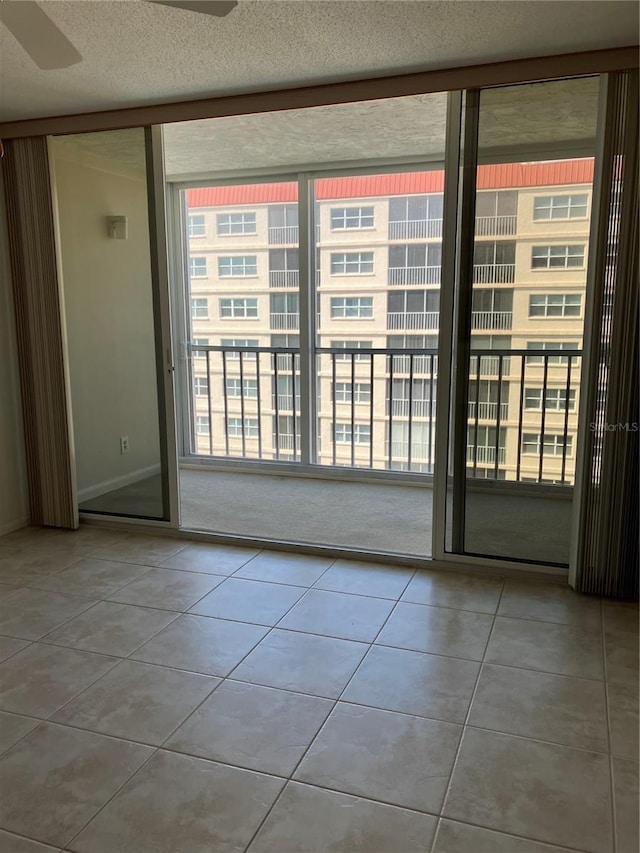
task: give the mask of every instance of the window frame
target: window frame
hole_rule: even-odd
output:
[[[258,301],[257,297],[219,297],[219,319],[258,319]],[[232,313],[227,314],[223,314],[224,303],[228,303]],[[238,306],[236,303],[243,303],[243,313],[237,313],[236,310]],[[248,314],[247,310],[254,307],[253,304],[248,306],[248,303],[255,303],[255,314]]]
[[[589,206],[589,193],[569,193],[546,195],[534,196],[533,203],[532,220],[535,222],[547,222],[588,219],[589,214],[588,210]],[[585,209],[584,214],[576,215],[571,215],[572,206]],[[558,210],[567,209],[567,216],[553,216],[554,209]],[[550,216],[541,216],[535,215],[541,211],[548,210]],[[584,203],[576,203],[571,201],[577,198],[584,198]],[[558,205],[557,202],[566,199],[569,201],[566,205]],[[543,207],[538,203],[548,200],[549,204]]]
[[[373,319],[374,315],[373,308],[373,296],[343,297],[335,296],[337,297],[330,297],[330,315],[331,319]],[[350,314],[346,313],[348,309],[357,306],[347,304],[348,302],[357,303],[358,314]],[[362,315],[363,300],[367,300],[369,304],[363,307],[369,307],[371,313]],[[343,302],[342,309],[343,313],[336,313],[338,301]]]
[[[583,243],[564,243],[562,244],[543,244],[531,246],[531,256],[530,267],[532,271],[584,270],[586,261],[586,252],[587,246]],[[553,257],[558,258],[564,257],[565,264],[556,264],[551,262]],[[557,254],[553,255],[553,250],[559,250],[564,249],[564,255]],[[580,263],[572,264],[568,262],[572,258],[578,258]],[[581,249],[579,257],[576,253],[570,253],[571,249]],[[535,260],[546,260],[546,264],[536,264]],[[546,249],[546,255],[542,252]]]
[[[582,294],[546,294],[530,294],[528,306],[528,318],[533,318],[552,319],[559,318],[564,319],[571,318],[580,320],[582,317],[582,306],[583,308]],[[556,307],[557,304],[562,308],[561,313],[549,313],[549,307]],[[544,313],[532,313],[532,307],[544,307]],[[577,305],[578,309],[577,313],[566,313],[567,307],[574,307]],[[533,300],[538,300],[543,298],[544,302],[540,305],[533,306]],[[561,303],[552,303],[551,300],[557,300],[562,299]],[[577,302],[567,303],[567,299],[577,300]]]
[[[258,277],[258,259],[257,254],[250,255],[222,255],[217,257],[218,267],[218,277],[222,279],[253,278]],[[228,265],[222,263],[227,261],[234,262],[232,261],[242,260],[242,265],[235,265],[231,263]],[[253,259],[254,263],[247,264],[247,259]],[[256,271],[247,273],[247,267]],[[241,269],[243,272],[234,272],[235,269]],[[229,268],[230,272],[224,272],[222,271]]]
[[[187,230],[188,236],[190,238],[195,238],[206,237],[206,218],[205,214],[188,212]],[[194,225],[193,220],[197,218],[202,220],[201,227],[202,231],[198,233],[194,233]]]
[[[209,319],[209,301],[208,297],[195,297],[191,296],[191,319],[196,320]],[[205,307],[205,314],[196,313],[197,307],[201,308]],[[196,306],[196,303],[205,303],[202,305]]]
[[[359,205],[330,208],[329,217],[331,231],[370,230],[375,230],[375,204],[369,205]],[[334,219],[340,219],[345,223],[341,225],[336,225]],[[347,224],[349,220],[357,220],[357,224]],[[363,219],[371,220],[369,224],[362,224]],[[339,213],[343,214],[339,217],[334,216]],[[370,214],[362,212],[370,210]]]
[[[208,277],[208,265],[206,256],[197,255],[195,256],[189,256],[189,279],[204,279]],[[204,261],[203,271],[196,272],[195,261]]]

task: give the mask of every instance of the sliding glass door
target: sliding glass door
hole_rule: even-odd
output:
[[[158,521],[170,520],[170,483],[175,457],[173,442],[166,437],[174,432],[171,418],[172,364],[166,291],[162,178],[156,130],[135,129],[52,138],[50,143],[56,195],[63,297],[66,321],[79,508],[84,513]]]
[[[454,553],[555,565],[569,564],[585,317],[586,275],[589,251],[599,79],[586,78],[485,90],[472,94],[467,101],[463,201],[460,224],[461,262],[457,296],[456,385],[452,400],[453,428],[451,450],[453,484],[448,516],[448,550]]]

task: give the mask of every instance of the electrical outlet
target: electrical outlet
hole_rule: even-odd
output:
[[[120,454],[124,454],[129,452],[129,440],[128,436],[120,436]]]

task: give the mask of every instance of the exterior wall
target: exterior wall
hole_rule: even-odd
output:
[[[327,348],[335,341],[368,341],[375,348],[387,348],[390,335],[437,335],[437,316],[427,311],[390,317],[387,302],[389,294],[406,291],[439,292],[437,270],[432,283],[404,284],[402,274],[389,270],[389,246],[440,243],[442,233],[436,223],[412,237],[390,228],[390,195],[360,196],[316,200],[318,346]],[[477,245],[509,240],[515,244],[514,264],[508,269],[476,269],[474,290],[512,291],[512,312],[478,312],[473,338],[489,335],[509,336],[511,349],[525,349],[533,342],[582,344],[584,297],[578,317],[530,317],[529,297],[538,294],[585,294],[585,268],[541,270],[532,268],[532,246],[584,244],[586,259],[590,216],[573,219],[535,220],[533,214],[535,197],[586,192],[590,201],[591,183],[557,184],[517,187],[517,208],[513,216],[485,217],[478,227]],[[272,287],[269,280],[269,249],[277,246],[269,238],[268,203],[248,203],[238,206],[192,207],[191,212],[205,215],[207,236],[189,238],[190,256],[207,256],[208,277],[191,279],[192,297],[206,296],[210,299],[208,320],[193,320],[193,338],[208,338],[211,345],[219,345],[223,338],[252,339],[260,346],[271,346],[272,334],[285,334],[285,328],[275,328],[270,312],[270,294],[298,292],[296,287]],[[354,404],[353,424],[371,428],[371,444],[333,444],[334,410],[336,423],[352,425],[351,403],[333,402],[331,357],[318,355],[318,459],[319,463],[389,468],[389,378],[386,356],[375,357],[372,412],[368,404]],[[541,432],[541,411],[524,408],[520,425],[520,374],[523,358],[512,355],[503,374],[508,408],[499,424],[505,431],[505,443],[499,459],[500,478],[538,478],[539,455],[522,453],[518,467],[518,435]],[[241,438],[224,439],[224,415],[220,399],[224,384],[220,353],[210,353],[213,409],[211,423],[215,440],[211,445],[208,436],[196,436],[196,451],[204,454],[258,456],[258,439],[247,438],[243,452]],[[271,355],[262,354],[259,361],[263,458],[276,458],[271,442],[274,416]],[[431,416],[436,400],[421,406],[412,419],[428,436],[412,457],[412,470],[431,471],[434,430]],[[216,260],[227,253],[256,255],[258,269],[256,277],[219,278]],[[343,207],[373,207],[374,226],[349,230],[331,229],[331,209]],[[216,236],[216,214],[244,211],[256,213],[256,234]],[[374,270],[365,273],[331,274],[331,255],[340,252],[371,252]],[[220,319],[218,305],[219,298],[249,296],[258,299],[257,319]],[[331,317],[332,297],[371,297],[374,315],[364,318]],[[575,408],[567,416],[568,435],[575,439],[565,465],[565,479],[573,480],[578,401],[576,392]],[[568,372],[565,365],[548,365],[547,388],[565,389]],[[546,409],[544,434],[563,434],[565,413]],[[527,361],[524,368],[525,388],[542,388],[544,369]],[[476,454],[475,475],[495,477],[495,464],[491,452]],[[561,459],[545,455],[543,480],[560,480],[562,473]],[[370,362],[355,360],[354,375],[356,383],[371,384]],[[336,361],[336,382],[351,382],[351,362]],[[208,414],[207,396],[195,397],[195,412],[201,416]],[[227,416],[241,417],[240,400],[228,399]],[[396,400],[395,430],[410,421]],[[203,358],[193,360],[194,376],[205,376],[206,362]],[[245,416],[257,418],[257,402],[245,400]],[[238,377],[238,363],[227,360],[227,377]],[[496,426],[496,420],[478,416],[478,426]],[[483,372],[480,379],[497,381],[497,371]],[[416,378],[431,382],[431,375],[416,370]],[[402,467],[402,458],[393,452],[393,467]],[[293,448],[290,440],[280,457],[285,459]],[[580,372],[574,359],[574,386]],[[475,426],[475,412],[471,411],[470,425]],[[397,370],[396,379],[409,376]]]

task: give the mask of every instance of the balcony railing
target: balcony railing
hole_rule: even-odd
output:
[[[477,330],[506,330],[512,328],[512,311],[472,311],[472,329]]]
[[[387,328],[390,330],[429,330],[438,328],[439,318],[439,312],[388,312],[387,317]]]
[[[515,264],[474,264],[473,271],[473,279],[474,283],[483,284],[500,284],[513,283],[515,279]]]
[[[517,215],[497,215],[495,216],[477,216],[475,222],[475,230],[476,236],[508,236],[516,233],[517,223]]]
[[[270,226],[268,236],[269,244],[274,245],[289,245],[298,243],[299,235],[299,230],[298,226]]]
[[[428,266],[426,267],[390,267],[388,270],[388,285],[423,285],[440,284],[441,270],[440,266]]]
[[[309,369],[316,382],[309,394],[317,408],[317,432],[323,451],[312,464],[349,466],[379,470],[432,473],[438,374],[436,349],[371,349],[318,347]],[[469,389],[465,409],[469,439],[467,443],[468,475],[500,480],[572,483],[582,352],[563,350],[534,351],[526,350],[470,349]],[[293,415],[299,428],[305,403],[301,381],[300,349],[287,347],[255,347],[193,346],[191,365],[194,392],[190,400],[192,454],[218,458],[300,462],[305,436],[293,435]],[[490,390],[482,386],[477,366],[491,368]],[[493,396],[493,401],[480,400],[481,396]],[[540,447],[537,453],[528,452],[532,446]],[[553,437],[536,441],[536,436]]]
[[[299,330],[299,313],[272,313],[270,315],[270,328],[273,330]]]
[[[479,420],[489,420],[493,421],[497,420],[498,412],[498,402],[481,402],[470,401],[468,404],[468,418],[475,419],[477,410]],[[507,420],[509,411],[508,401],[500,404],[500,420]]]
[[[496,448],[492,446],[474,445],[467,445],[467,462],[485,464],[493,464],[496,462],[504,464],[506,460],[506,451],[504,447]]]
[[[269,270],[269,286],[272,288],[297,288],[299,285],[299,270]]]
[[[411,220],[389,221],[389,240],[419,239],[438,238],[442,236],[442,219],[424,219],[420,220]]]

